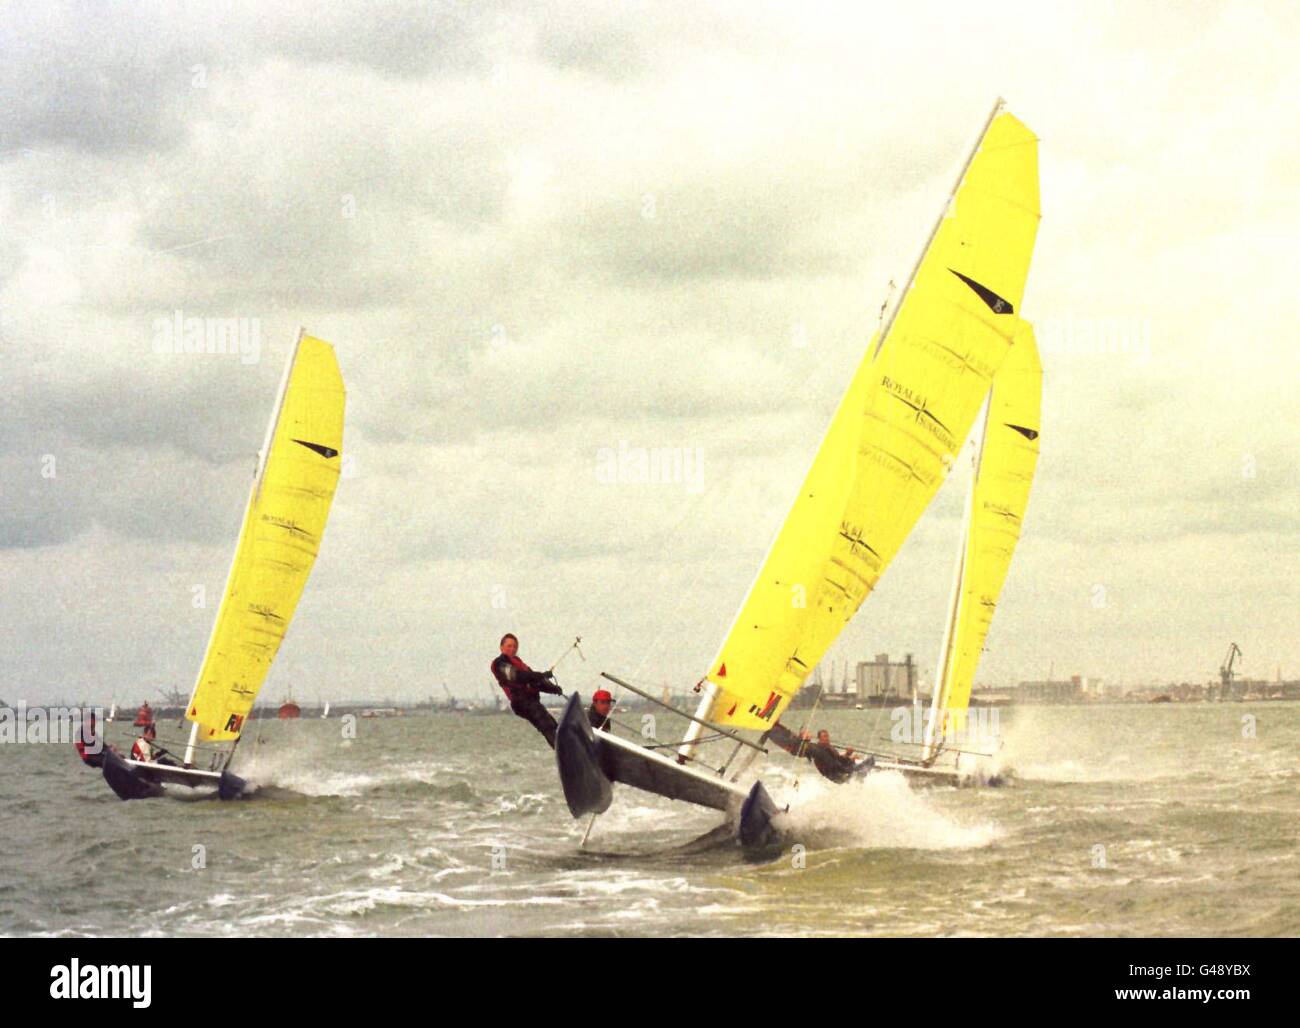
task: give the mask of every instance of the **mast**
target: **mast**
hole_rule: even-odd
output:
[[[1006,101],[1002,97],[998,97],[969,151],[942,207],[913,265],[903,288],[897,293],[888,317],[879,332],[873,358],[878,354],[889,334],[900,310],[913,285],[922,263],[951,207],[953,201],[990,127],[1005,106]]]
[[[185,752],[183,764],[187,767],[192,766],[194,751],[196,746],[199,723],[196,721],[192,722],[191,729]]]
[[[297,337],[286,362],[273,411],[262,447],[259,451],[259,462],[256,483],[259,490],[264,476],[273,439],[283,408],[291,374],[305,331],[304,326],[299,326]]]
[[[1005,101],[999,97],[993,106],[961,165],[954,182],[908,275],[904,288],[899,292],[867,360],[875,360],[889,336],[916,282],[917,277],[947,218],[953,211],[953,200],[959,191],[993,124],[1005,106]],[[723,648],[735,632],[784,534],[791,515],[787,513],[771,543],[750,588],[724,638]],[[697,687],[702,693],[696,715],[699,720],[708,720],[725,687],[714,681],[710,671]],[[814,469],[840,419],[844,406],[852,396],[865,364],[860,366],[854,381],[844,395],[819,445],[813,465]],[[703,730],[698,722],[692,724],[684,735],[677,754],[683,760],[691,757]],[[774,680],[770,686],[775,691],[777,684]]]
[[[248,506],[252,505],[261,486],[274,434],[284,404],[291,373],[305,330],[299,325],[299,331],[285,365],[276,400],[262,447],[258,454],[258,464],[248,502]],[[213,621],[208,642],[186,709],[192,710],[200,686],[203,667],[216,637],[221,611],[220,606]],[[222,594],[223,600],[236,571],[236,566],[248,519],[247,506],[232,557]],[[197,739],[198,722],[194,721],[186,751],[185,764],[191,764],[193,752]]]
[[[950,674],[957,624],[962,605],[962,595],[965,585],[964,573],[967,553],[971,540],[973,521],[974,496],[987,430],[987,422],[991,400],[986,398],[974,463],[966,496],[962,531],[947,618],[933,686],[930,717],[924,727],[924,748],[921,755],[922,761],[931,762],[937,755],[937,747],[942,744],[946,726],[939,723],[940,711],[946,707]]]

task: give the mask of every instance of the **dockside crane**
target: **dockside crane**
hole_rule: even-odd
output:
[[[1235,675],[1235,664],[1238,658],[1244,657],[1237,643],[1232,642],[1220,669],[1221,688],[1220,695],[1221,700],[1231,698],[1232,686]]]

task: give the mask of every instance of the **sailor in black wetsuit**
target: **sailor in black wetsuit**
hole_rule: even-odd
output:
[[[852,759],[852,749],[847,750],[842,755],[831,745],[829,734],[826,730],[819,731],[817,741],[811,741],[806,731],[798,737],[778,722],[767,734],[765,738],[795,756],[811,760],[821,775],[836,784],[847,782],[855,772],[874,765],[874,761],[870,759],[861,766]]]
[[[500,655],[491,663],[491,670],[497,682],[505,693],[514,714],[530,722],[547,740],[554,750],[557,727],[557,721],[540,702],[539,692],[563,695],[551,672],[540,673],[533,670],[517,656],[518,639],[508,632],[500,641]]]

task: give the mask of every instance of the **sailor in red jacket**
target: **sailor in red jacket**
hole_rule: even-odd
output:
[[[95,713],[89,712],[87,721],[83,721],[74,743],[74,747],[80,757],[86,765],[97,768],[102,766],[104,758],[103,754],[104,746],[102,738],[97,735]]]
[[[539,692],[563,695],[551,672],[540,673],[533,670],[517,656],[518,639],[508,632],[500,641],[500,653],[491,664],[491,670],[497,682],[505,693],[514,714],[530,722],[547,740],[553,750],[558,723],[540,702]]]
[[[612,712],[613,699],[610,692],[600,688],[593,693],[592,703],[587,712],[590,725],[596,731],[610,731],[609,724]]]

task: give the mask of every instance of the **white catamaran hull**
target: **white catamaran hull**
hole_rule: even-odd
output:
[[[767,844],[776,832],[772,821],[780,811],[759,781],[746,789],[717,775],[679,764],[675,759],[607,732],[593,732],[578,694],[571,694],[558,727],[555,748],[557,766],[569,809],[575,818],[604,812],[611,805],[613,783],[618,782],[674,799],[718,810],[735,823],[741,845],[751,848]]]
[[[224,800],[237,798],[246,788],[245,780],[227,771],[211,771],[126,759],[111,750],[105,750],[102,770],[106,781],[117,795],[124,800],[152,798],[165,795],[164,785],[183,785],[189,788],[212,788]]]

